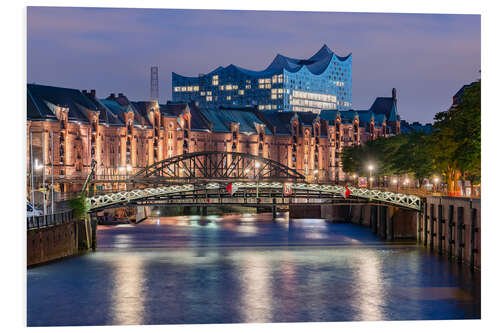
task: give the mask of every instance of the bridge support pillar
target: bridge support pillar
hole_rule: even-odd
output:
[[[272,213],[273,222],[277,217],[277,211],[276,202],[276,198],[273,198]]]
[[[207,206],[203,206],[202,208],[202,212],[201,215],[203,216],[207,216]]]
[[[370,209],[370,216],[371,214],[370,221],[370,225],[373,233],[377,233],[378,217],[378,206],[371,206]]]
[[[387,212],[386,217],[386,240],[393,240],[394,238],[394,217],[396,209],[393,207],[386,207]]]

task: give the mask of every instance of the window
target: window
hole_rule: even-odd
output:
[[[174,88],[174,92],[179,92],[181,89],[181,87],[177,86],[175,87]]]
[[[239,90],[238,93],[240,95],[244,95],[244,90]]]
[[[212,85],[217,86],[218,84],[218,75],[214,75],[212,78]]]
[[[231,96],[227,96],[226,98],[229,102],[231,100]]]
[[[226,85],[225,88],[225,90],[232,90],[233,86],[231,85]]]

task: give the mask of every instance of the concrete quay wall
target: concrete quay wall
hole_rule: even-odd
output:
[[[454,259],[461,263],[464,263],[480,270],[481,262],[481,204],[480,199],[475,199],[451,197],[427,197],[418,220],[417,233],[418,242],[429,248],[431,251],[447,255],[450,259]]]
[[[92,224],[88,221],[81,221],[73,220],[61,224],[35,229],[27,230],[27,265],[28,267],[49,262],[55,260],[78,254],[89,249],[92,243]]]

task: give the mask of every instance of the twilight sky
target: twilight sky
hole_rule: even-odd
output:
[[[309,58],[325,43],[341,57],[353,53],[353,109],[368,109],[377,96],[390,96],[393,86],[398,89],[398,107],[401,118],[410,121],[431,122],[435,113],[447,109],[455,92],[462,86],[479,78],[481,61],[480,46],[480,15],[382,14],[354,13],[193,10],[37,7],[27,7],[27,82],[82,89],[96,89],[98,96],[105,97],[112,93],[122,92],[132,100],[147,100],[149,96],[149,73],[151,65],[159,65],[160,104],[171,98],[171,72],[192,76],[211,71],[220,65],[225,66],[232,64],[255,70],[261,70],[267,67],[277,53],[296,58]]]

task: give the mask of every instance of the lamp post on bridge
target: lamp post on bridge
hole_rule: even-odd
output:
[[[373,164],[369,164],[368,166],[369,174],[369,185],[371,190],[372,188],[372,184],[373,180],[372,173],[374,169],[374,165]]]

